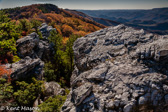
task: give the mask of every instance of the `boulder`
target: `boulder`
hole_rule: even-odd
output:
[[[54,44],[52,43],[50,43],[47,41],[40,40],[38,47],[38,49],[39,50],[35,51],[38,57],[44,61],[49,61],[50,59],[50,61],[54,58],[51,56],[54,56],[55,52],[54,48]]]
[[[167,49],[168,43],[168,35],[156,35],[151,33],[147,33],[143,30],[136,30],[130,27],[123,25],[118,25],[118,26],[106,28],[87,35],[76,40],[73,47],[74,51],[75,69],[71,77],[71,91],[69,96],[64,104],[62,108],[62,112],[72,111],[81,112],[117,112],[121,111],[128,112],[140,109],[140,107],[145,107],[138,111],[165,111],[168,107],[167,98],[168,90],[167,92],[168,82],[168,61],[167,63],[168,57]],[[147,109],[153,105],[153,110],[147,110]],[[86,84],[90,85],[86,90]]]
[[[50,32],[53,30],[57,31],[56,30],[56,29],[51,26],[49,26],[45,23],[42,23],[41,27],[39,27],[40,32],[41,32],[44,39],[48,39],[49,35],[50,37]]]
[[[47,40],[40,40],[38,35],[36,33],[32,33],[27,36],[17,40],[16,45],[17,43],[17,53],[20,58],[24,58],[24,57],[28,56],[34,59],[39,58],[44,61],[51,60],[52,58],[50,57],[54,55],[54,45]]]
[[[61,87],[57,82],[51,81],[53,82],[45,82],[44,85],[45,89],[44,90],[44,95],[45,99],[49,97],[51,97],[57,95],[64,95],[65,94],[65,90],[62,88]]]
[[[36,33],[33,33],[29,34],[29,35],[22,38],[18,39],[16,43],[17,47],[17,53],[20,58],[25,58],[23,57],[29,56],[33,58],[37,58],[38,56],[36,54],[35,50],[38,46],[40,39],[39,41],[39,37]]]
[[[40,58],[36,59],[33,59],[27,56],[28,57],[26,57],[15,63],[11,64],[7,64],[6,67],[6,68],[11,70],[11,79],[14,80],[27,80],[29,78],[34,77],[40,80],[42,80],[42,77],[44,73],[43,68],[44,66],[44,62],[39,59]]]

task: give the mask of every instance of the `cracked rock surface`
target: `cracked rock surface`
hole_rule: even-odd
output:
[[[23,59],[22,59],[19,61],[15,63],[10,64],[6,64],[6,68],[10,70],[11,70],[11,76],[12,80],[26,80],[28,78],[32,77],[32,75],[36,78],[40,80],[42,80],[42,79],[44,72],[43,67],[44,69],[44,62],[39,59],[40,58],[36,59],[33,59],[28,56],[27,56]]]
[[[75,69],[71,77],[71,91],[67,99],[62,108],[62,112],[133,112],[144,112],[149,111],[160,112],[166,112],[168,109],[168,65],[168,36],[166,35],[162,36],[149,33],[145,33],[144,30],[136,30],[130,27],[122,25],[117,25],[119,26],[106,28],[90,34],[80,38],[76,40],[73,47],[75,56]]]
[[[48,26],[47,24],[43,23],[39,30],[40,30],[43,36],[41,40],[39,37],[39,35],[38,35],[34,32],[30,34],[29,35],[22,38],[18,39],[16,43],[17,45],[17,53],[20,58],[26,58],[24,57],[28,56],[34,59],[40,58],[42,61],[46,61],[50,60],[51,62],[52,58],[51,58],[53,54],[54,56],[55,51],[54,50],[54,46],[51,42],[50,44],[48,38],[50,35],[50,31],[55,30],[57,29],[53,28],[51,27],[53,26]]]

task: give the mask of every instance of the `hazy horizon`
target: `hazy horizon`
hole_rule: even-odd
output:
[[[127,10],[136,9],[134,10],[146,9],[161,8],[168,7],[168,0],[140,0],[142,1],[136,0],[0,0],[0,9],[9,8],[11,8],[25,6],[33,4],[41,4],[48,3],[53,4],[59,7],[59,8],[81,10]]]

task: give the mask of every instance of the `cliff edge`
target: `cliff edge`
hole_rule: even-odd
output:
[[[67,99],[62,108],[62,112],[139,112],[137,111],[144,112],[152,110],[158,112],[166,112],[168,109],[168,65],[168,36],[166,35],[162,36],[149,33],[145,33],[144,30],[136,30],[130,27],[122,25],[117,25],[119,26],[106,28],[95,32],[80,38],[76,40],[73,47],[75,56],[75,69],[73,72],[71,79],[71,91]]]

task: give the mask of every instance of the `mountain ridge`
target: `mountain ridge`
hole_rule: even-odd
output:
[[[95,17],[107,19],[119,22],[132,27],[140,29],[144,29],[149,32],[160,34],[165,35],[163,34],[168,34],[168,28],[167,24],[168,20],[168,8],[166,7],[164,8],[156,8],[145,10],[78,10],[90,16]],[[164,28],[162,28],[160,26],[161,24]],[[137,21],[139,22],[134,22]],[[150,22],[151,21],[153,22]]]
[[[58,30],[58,32],[64,36],[65,37],[70,36],[65,34],[64,33],[64,29],[70,31],[71,35],[73,33],[78,34],[83,36],[94,31],[98,30],[102,28],[105,28],[106,26],[96,22],[75,14],[73,14],[52,4],[35,4],[27,6],[8,9],[3,9],[9,16],[11,19],[16,21],[16,22],[21,19],[25,19],[30,20],[34,19],[39,21],[44,22],[51,25]]]
[[[95,17],[89,16],[82,12],[81,12],[74,10],[66,9],[66,10],[71,12],[72,13],[83,17],[97,22],[104,25],[109,26],[115,26],[121,24],[119,22],[113,21],[108,19]]]

